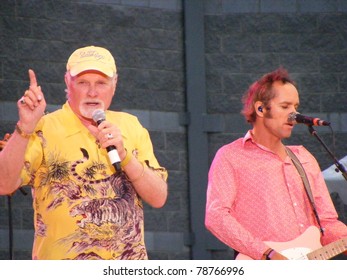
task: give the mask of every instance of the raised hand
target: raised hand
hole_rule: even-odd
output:
[[[33,70],[29,69],[28,73],[30,82],[29,88],[25,91],[24,95],[20,98],[17,104],[19,112],[19,121],[23,130],[27,133],[32,133],[38,122],[43,115],[46,107],[46,103],[43,92],[42,93],[41,88],[37,83],[35,72]]]

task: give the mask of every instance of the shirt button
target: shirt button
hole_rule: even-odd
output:
[[[301,228],[305,226],[303,224],[299,224],[299,225]]]
[[[297,206],[297,203],[294,202],[293,205],[296,206]]]

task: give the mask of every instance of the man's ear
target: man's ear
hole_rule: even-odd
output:
[[[66,87],[65,91],[68,97],[69,92],[68,94],[68,91],[69,86],[71,79],[71,77],[68,72],[66,72],[64,78],[64,82],[65,80]]]
[[[69,78],[68,77],[68,73],[66,72],[64,76],[65,84],[68,85]]]
[[[115,76],[113,78],[114,89],[113,94],[114,95],[117,88],[118,76],[118,74],[115,74]]]
[[[263,105],[261,101],[257,101],[256,103],[255,101],[254,107],[256,114],[260,116],[263,116],[263,109],[264,109]]]

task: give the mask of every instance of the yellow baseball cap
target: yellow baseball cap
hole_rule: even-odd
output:
[[[86,47],[80,48],[74,51],[69,58],[66,66],[66,70],[70,72],[71,76],[75,76],[85,71],[90,70],[94,70],[99,71],[112,78],[117,71],[115,61],[111,53],[106,49],[101,47],[93,46],[88,46]]]

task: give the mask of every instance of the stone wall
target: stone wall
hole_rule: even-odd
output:
[[[54,0],[1,0],[0,5],[0,138],[7,132],[12,132],[17,119],[16,101],[21,97],[28,84],[28,68],[34,69],[47,99],[49,112],[55,110],[65,101],[64,78],[66,60],[73,50],[84,45],[99,45],[107,47],[115,56],[119,73],[118,87],[111,109],[127,111],[136,115],[151,134],[158,161],[169,170],[169,200],[163,209],[153,209],[145,204],[145,221],[146,241],[151,259],[191,259],[190,243],[195,241],[189,237],[202,238],[199,232],[191,234],[190,211],[191,205],[188,180],[189,169],[200,166],[188,166],[186,127],[179,121],[186,112],[185,81],[185,62],[182,0],[144,0],[140,1],[122,0],[86,0],[82,1]],[[209,150],[200,152],[209,154],[210,162],[219,147],[244,135],[249,127],[239,113],[241,109],[240,98],[252,81],[281,65],[286,67],[298,84],[301,99],[300,112],[331,121],[334,134],[327,128],[316,128],[319,134],[340,158],[347,154],[347,51],[347,2],[335,0],[205,0],[205,45],[206,81],[208,113],[217,116],[223,130],[209,134]],[[14,259],[30,259],[33,229],[30,189],[25,187],[26,196],[18,190],[11,198],[4,196],[0,197],[0,259],[9,259],[9,214],[12,214]],[[308,132],[304,125],[298,125],[288,143],[305,145],[317,158],[323,170],[333,163],[323,148]],[[210,249],[214,259],[232,258],[232,252],[219,245]],[[346,221],[346,207],[337,194],[332,194],[342,220]],[[203,190],[198,196],[206,196]]]
[[[128,111],[137,115],[144,126],[149,130],[159,162],[169,170],[169,186],[170,192],[167,204],[161,209],[153,209],[145,204],[145,221],[146,241],[150,258],[161,259],[189,259],[189,248],[184,243],[184,237],[189,230],[188,193],[185,128],[179,125],[179,114],[185,110],[182,20],[181,1],[172,0],[166,1],[47,1],[42,0],[18,1],[6,0],[0,2],[0,138],[7,132],[12,132],[18,118],[16,103],[28,85],[28,69],[32,68],[36,73],[38,81],[44,91],[48,106],[48,111],[53,111],[65,102],[64,77],[66,61],[74,49],[88,45],[99,45],[108,48],[115,56],[119,75],[116,95],[111,106],[112,109]],[[30,189],[26,189],[27,196],[18,191],[10,198],[0,196],[0,259],[9,259],[9,201],[11,208],[13,230],[13,259],[30,259],[33,234],[32,212]]]

